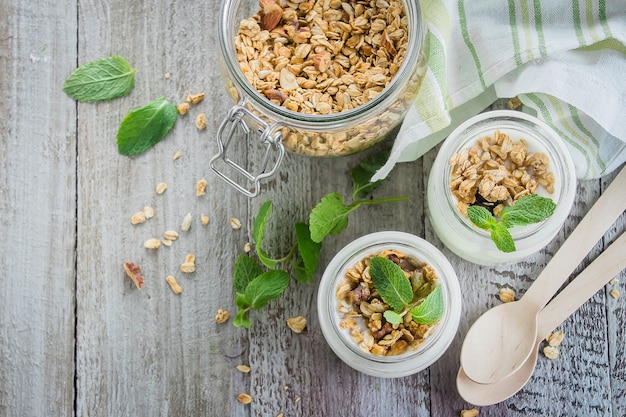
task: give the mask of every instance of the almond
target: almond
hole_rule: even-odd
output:
[[[265,30],[271,31],[278,26],[282,18],[283,11],[282,7],[273,0],[260,0],[260,6],[263,11],[263,15],[261,18],[261,27]]]

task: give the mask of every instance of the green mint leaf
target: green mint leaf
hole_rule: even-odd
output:
[[[509,253],[510,252],[514,252],[516,249],[514,241],[511,235],[506,226],[501,223],[495,223],[491,229],[491,237],[495,244],[497,248],[503,252]]]
[[[371,180],[372,176],[385,164],[389,157],[391,150],[390,148],[381,152],[373,154],[368,157],[350,171],[350,175],[353,182],[353,199],[366,197],[368,195],[381,185],[384,180],[380,180],[372,183]]]
[[[233,282],[234,288],[237,294],[243,294],[250,281],[263,273],[262,269],[254,259],[244,254],[240,254],[236,260],[233,269]]]
[[[248,328],[251,326],[251,322],[247,316],[247,310],[239,310],[233,321],[233,325],[236,327],[243,327]]]
[[[385,317],[386,321],[392,324],[401,324],[403,321],[403,317],[399,314],[391,310],[386,310],[383,314],[384,318]]]
[[[276,267],[278,265],[279,261],[275,260],[272,258],[257,244],[256,251],[260,262],[268,268],[272,269]]]
[[[244,295],[247,301],[252,308],[259,309],[265,306],[269,300],[275,299],[279,297],[289,284],[289,275],[284,270],[270,270],[254,278],[246,287]]]
[[[247,313],[251,306],[244,294],[237,294],[236,299],[236,303],[238,310],[237,314],[233,321],[233,325],[236,327],[243,327],[250,328],[251,323],[247,316]]]
[[[467,209],[467,213],[470,220],[479,228],[489,230],[496,222],[496,220],[492,214],[485,208],[481,206],[469,206]]]
[[[119,56],[113,56],[86,63],[75,70],[65,81],[62,88],[65,93],[77,101],[86,102],[93,102],[112,99],[126,95],[132,91],[135,81],[134,75],[136,70],[131,67],[125,59]]]
[[[328,234],[338,234],[348,226],[348,220],[347,216],[352,209],[344,205],[342,196],[338,193],[331,193],[324,197],[313,209],[310,214],[309,220],[310,224],[311,239],[315,242],[320,243]]]
[[[253,227],[253,239],[257,246],[260,246],[262,241],[265,229],[270,212],[272,208],[272,200],[267,200],[269,201],[264,202],[260,208],[255,219]]]
[[[409,305],[413,297],[413,291],[409,280],[398,265],[387,259],[379,256],[375,256],[370,259],[370,274],[375,288],[386,303],[396,311],[400,311],[405,307]]]
[[[299,282],[306,283],[310,282],[317,267],[318,262],[321,249],[321,243],[312,241],[310,231],[308,224],[302,223],[295,223],[295,229],[298,247],[298,259],[294,268],[295,273],[295,277]]]
[[[412,317],[415,322],[419,324],[431,324],[436,322],[441,319],[444,311],[444,305],[442,291],[440,285],[437,285],[433,290],[420,304],[413,308],[411,310]]]
[[[117,143],[119,153],[123,155],[134,155],[142,153],[160,141],[173,127],[178,117],[177,107],[170,103],[163,97],[161,97],[140,108],[132,111],[126,115],[121,124],[117,133]]]
[[[253,239],[256,244],[256,250],[260,261],[267,267],[272,269],[277,266],[278,262],[270,257],[262,248],[262,241],[267,223],[272,207],[272,201],[268,200],[262,204],[255,218],[253,228],[253,234],[252,232]]]
[[[523,226],[543,221],[552,215],[557,205],[549,198],[543,197],[536,194],[529,194],[517,200],[513,206],[503,208],[501,215],[502,221],[506,227]]]

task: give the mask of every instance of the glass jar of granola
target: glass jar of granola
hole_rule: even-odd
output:
[[[346,364],[363,373],[379,377],[392,378],[410,375],[426,368],[443,355],[455,336],[460,320],[462,298],[457,277],[451,265],[439,250],[422,238],[402,232],[385,231],[366,235],[348,244],[331,260],[322,277],[318,293],[317,304],[321,329],[330,347]],[[442,302],[440,315],[421,324],[412,319],[410,311],[403,312],[403,318],[400,323],[395,323],[386,313],[392,307],[383,300],[371,279],[372,257],[385,258],[400,266],[413,291],[411,305],[422,305],[426,302],[420,299],[438,291]]]
[[[428,213],[434,230],[446,247],[465,260],[481,265],[492,266],[514,263],[539,251],[553,239],[562,227],[572,207],[576,190],[576,178],[574,165],[568,150],[559,135],[541,120],[520,111],[499,110],[480,114],[466,121],[451,133],[440,148],[430,173],[427,190]],[[479,228],[469,220],[466,209],[473,205],[485,206],[497,219],[503,207],[512,206],[521,198],[531,193],[552,199],[556,206],[553,213],[545,220],[531,224],[514,226],[508,229],[516,249],[511,252],[504,252],[496,247],[490,231]]]
[[[226,0],[222,3],[219,30],[221,62],[228,92],[236,103],[225,116],[217,135],[219,151],[211,160],[211,168],[234,187],[248,196],[258,195],[260,182],[277,171],[285,151],[312,157],[328,157],[348,155],[365,149],[383,140],[399,125],[419,89],[426,65],[425,31],[419,2],[403,0]],[[228,151],[230,143],[244,139],[262,150],[265,156],[261,166],[252,173]]]

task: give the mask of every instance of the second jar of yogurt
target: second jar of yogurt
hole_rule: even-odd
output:
[[[526,113],[505,110],[482,113],[468,120],[452,132],[442,145],[431,171],[427,187],[428,210],[433,227],[440,240],[452,251],[463,259],[478,264],[489,266],[514,263],[539,251],[551,241],[562,227],[572,207],[576,189],[575,168],[569,152],[561,138],[544,122]],[[512,252],[503,252],[496,247],[488,231],[476,227],[468,218],[466,212],[468,206],[478,204],[486,207],[496,215],[503,206],[510,205],[524,194],[538,194],[552,199],[556,205],[553,214],[544,221],[524,226],[517,226],[509,229],[515,243],[516,250]]]

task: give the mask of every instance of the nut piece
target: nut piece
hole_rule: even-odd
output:
[[[499,296],[500,300],[504,303],[515,301],[515,292],[512,288],[504,287],[502,288],[501,288],[499,292]]]
[[[287,324],[290,329],[296,333],[300,334],[305,328],[307,324],[307,319],[303,316],[298,316],[296,317],[292,317],[287,320]]]
[[[543,353],[546,358],[553,360],[557,359],[559,355],[559,351],[557,347],[551,346],[547,346],[543,348]]]
[[[164,182],[160,182],[156,187],[156,193],[160,195],[164,193],[167,188],[167,184]]]
[[[250,404],[252,401],[252,397],[249,395],[244,393],[240,393],[239,395],[238,393],[237,399],[240,403],[245,404]]]
[[[244,245],[244,251],[245,253],[249,253],[251,250],[251,244],[248,242],[247,241]]]
[[[252,370],[251,369],[249,366],[245,365],[239,365],[235,368],[239,371],[243,373],[248,373]]]
[[[260,0],[260,5],[264,14],[261,18],[261,24],[262,28],[268,31],[271,31],[276,28],[280,22],[282,18],[283,11],[282,7],[273,0]]]
[[[180,151],[176,151],[173,157],[173,160],[176,160],[180,158],[182,154],[181,153]]]
[[[181,230],[184,232],[186,232],[190,229],[192,221],[192,217],[191,213],[188,213],[183,219],[181,226]]]
[[[195,261],[195,256],[192,254],[188,254],[186,257],[184,262],[182,263],[180,268],[182,272],[188,273],[192,273],[195,272],[196,268]]]
[[[178,283],[177,282],[174,276],[170,275],[166,277],[166,282],[168,283],[175,294],[180,294],[182,293],[182,289]]]
[[[182,116],[186,115],[188,112],[190,107],[189,103],[185,102],[178,105],[177,108],[178,113]]]
[[[196,196],[201,196],[205,194],[206,193],[207,181],[204,179],[202,179],[198,181],[196,185]]]
[[[159,248],[161,244],[161,240],[156,238],[153,238],[149,239],[144,242],[144,246],[145,248],[154,250]]]
[[[239,230],[242,226],[242,225],[239,219],[235,218],[231,218],[230,217],[229,222],[233,230]]]
[[[550,334],[546,337],[546,341],[547,341],[549,346],[554,347],[558,347],[562,342],[564,338],[564,333],[561,331],[557,331]]]
[[[131,224],[135,225],[144,223],[146,221],[146,217],[144,213],[142,212],[138,212],[134,214],[133,214],[131,218]]]
[[[204,130],[207,126],[207,119],[205,114],[204,113],[200,113],[196,118],[195,123],[198,130]]]
[[[168,240],[173,241],[178,239],[179,235],[176,231],[169,230],[164,232],[164,238]]]
[[[138,289],[142,288],[144,284],[144,279],[141,273],[140,266],[128,261],[124,262],[124,263],[124,269],[129,277],[130,277],[135,284]]]
[[[154,209],[151,207],[147,206],[143,208],[143,212],[147,220],[153,217],[154,217],[155,213]]]
[[[612,289],[609,294],[615,299],[618,299],[620,297],[620,293],[619,290],[615,289]]]
[[[521,100],[517,97],[512,97],[514,98],[510,98],[507,102],[507,108],[511,110],[517,109],[518,107],[522,105],[522,104]]]
[[[205,93],[201,93],[193,95],[189,94],[186,101],[192,104],[195,105],[199,103],[204,99],[205,95]]]
[[[477,409],[469,409],[465,410],[462,410],[460,414],[461,417],[474,417],[478,416],[479,412]]]
[[[222,309],[218,309],[217,315],[216,315],[215,319],[216,323],[223,323],[229,319],[230,315],[228,311]]]
[[[209,221],[209,216],[205,214],[204,213],[201,217],[201,224],[205,226],[208,225]]]

